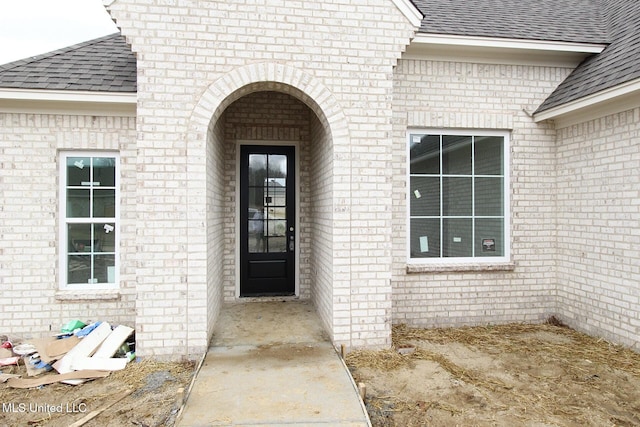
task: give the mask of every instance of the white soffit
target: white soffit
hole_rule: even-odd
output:
[[[400,11],[401,11],[414,27],[418,28],[421,24],[423,17],[420,11],[408,0],[393,0],[393,2]]]
[[[137,93],[123,93],[76,91],[19,89],[0,88],[0,112],[25,113],[95,115],[128,116],[133,118],[136,114]]]
[[[535,113],[533,117],[535,122],[540,122],[546,120],[555,120],[557,128],[562,128],[631,109],[640,107],[640,79],[636,79],[599,92],[538,113]]]
[[[601,53],[607,45],[603,44],[562,42],[481,37],[434,34],[418,34],[409,45],[403,58],[471,62],[501,64],[536,65],[575,67],[588,55]]]

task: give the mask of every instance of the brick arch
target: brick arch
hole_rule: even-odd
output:
[[[324,131],[323,140],[330,145],[325,155],[329,156],[331,205],[329,213],[340,212],[339,218],[332,220],[332,227],[341,231],[328,236],[329,245],[325,247],[329,253],[334,251],[334,239],[339,235],[342,241],[350,232],[349,223],[351,204],[350,194],[351,176],[351,151],[348,121],[338,101],[323,83],[313,76],[297,68],[275,63],[255,63],[235,69],[212,82],[204,91],[194,107],[188,122],[185,140],[186,158],[198,160],[187,162],[186,171],[189,178],[186,183],[189,196],[186,208],[190,214],[187,230],[189,240],[207,248],[209,239],[203,219],[207,217],[208,201],[207,197],[218,192],[206,190],[212,176],[221,172],[224,162],[217,147],[209,145],[210,137],[227,107],[237,100],[252,93],[262,91],[274,91],[291,95],[306,105],[315,115]],[[194,331],[206,336],[210,335],[223,297],[223,286],[209,286],[210,277],[218,277],[223,268],[216,263],[208,263],[209,258],[222,260],[221,254],[210,255],[215,249],[207,249],[207,255],[189,253],[187,261],[190,271],[198,280],[188,280],[188,293],[206,295],[207,302],[193,301],[194,306],[205,303],[207,310],[206,330]],[[318,303],[323,307],[321,317],[334,342],[350,343],[350,332],[340,331],[337,336],[337,316],[334,312],[333,301],[334,291],[323,292]],[[333,279],[333,260],[331,265],[323,271],[322,289],[327,290],[330,285],[334,290],[340,288],[341,295],[349,295],[350,277],[350,268],[341,265],[339,282]],[[216,199],[214,209],[222,209],[220,199]],[[217,271],[209,274],[208,265]]]
[[[210,84],[203,94],[192,112],[187,138],[188,142],[202,141],[210,123],[215,123],[227,107],[236,100],[250,93],[261,90],[271,90],[286,93],[296,97],[306,104],[317,116],[330,134],[333,141],[348,147],[348,127],[346,118],[334,96],[319,80],[297,68],[276,63],[261,62],[237,68]]]

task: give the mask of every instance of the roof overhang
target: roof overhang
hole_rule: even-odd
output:
[[[421,24],[423,18],[422,14],[410,0],[392,0],[393,2],[414,27],[419,28]]]
[[[555,121],[557,128],[562,128],[604,116],[640,107],[640,78],[616,86],[576,100],[540,112],[534,113],[533,117],[535,122],[539,122],[551,119]]]
[[[122,93],[77,91],[20,89],[0,88],[0,112],[22,113],[57,114],[84,115],[93,115],[135,117],[136,113],[137,99],[137,93]]]
[[[574,68],[587,56],[600,53],[606,48],[606,44],[562,42],[487,37],[434,34],[423,34],[417,34],[408,47],[403,58],[470,62],[481,63],[526,65],[559,66]]]

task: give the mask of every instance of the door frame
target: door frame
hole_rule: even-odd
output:
[[[245,300],[253,298],[262,299],[267,299],[270,297],[240,297],[241,266],[240,257],[241,252],[240,245],[240,229],[241,225],[240,214],[240,178],[241,146],[247,145],[270,146],[291,146],[295,148],[294,162],[295,180],[295,216],[296,224],[294,233],[296,242],[294,254],[295,265],[294,266],[294,276],[295,286],[294,297],[299,297],[300,293],[300,285],[299,281],[300,277],[300,220],[300,144],[295,141],[250,140],[237,140],[235,146],[235,199],[234,208],[236,213],[234,226],[235,246],[235,299],[240,299]],[[288,297],[277,297],[278,299],[287,298]]]

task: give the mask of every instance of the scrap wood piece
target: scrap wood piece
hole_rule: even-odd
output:
[[[69,426],[70,427],[79,427],[85,424],[97,416],[104,411],[122,400],[126,397],[130,395],[134,390],[130,389],[124,392],[124,393],[111,403],[106,404],[95,410],[90,412],[82,418]]]
[[[134,329],[130,327],[122,325],[118,325],[109,335],[100,346],[96,352],[94,353],[93,357],[106,358],[112,357],[123,344],[129,336],[133,333]]]
[[[81,371],[75,371],[63,374],[55,374],[47,375],[37,378],[32,379],[14,378],[7,379],[7,386],[14,388],[31,388],[58,382],[65,382],[68,380],[84,380],[107,377],[110,373],[106,371],[88,370]]]
[[[72,361],[71,368],[75,370],[90,370],[111,371],[115,371],[124,369],[128,362],[128,358],[112,358],[96,357],[95,355],[91,357],[77,357]]]
[[[111,332],[111,327],[107,322],[103,322],[95,329],[84,338],[63,357],[52,366],[61,374],[69,373],[73,371],[71,367],[74,358],[90,356],[106,338]],[[84,381],[78,380],[71,380],[64,383],[75,385],[82,383]]]

